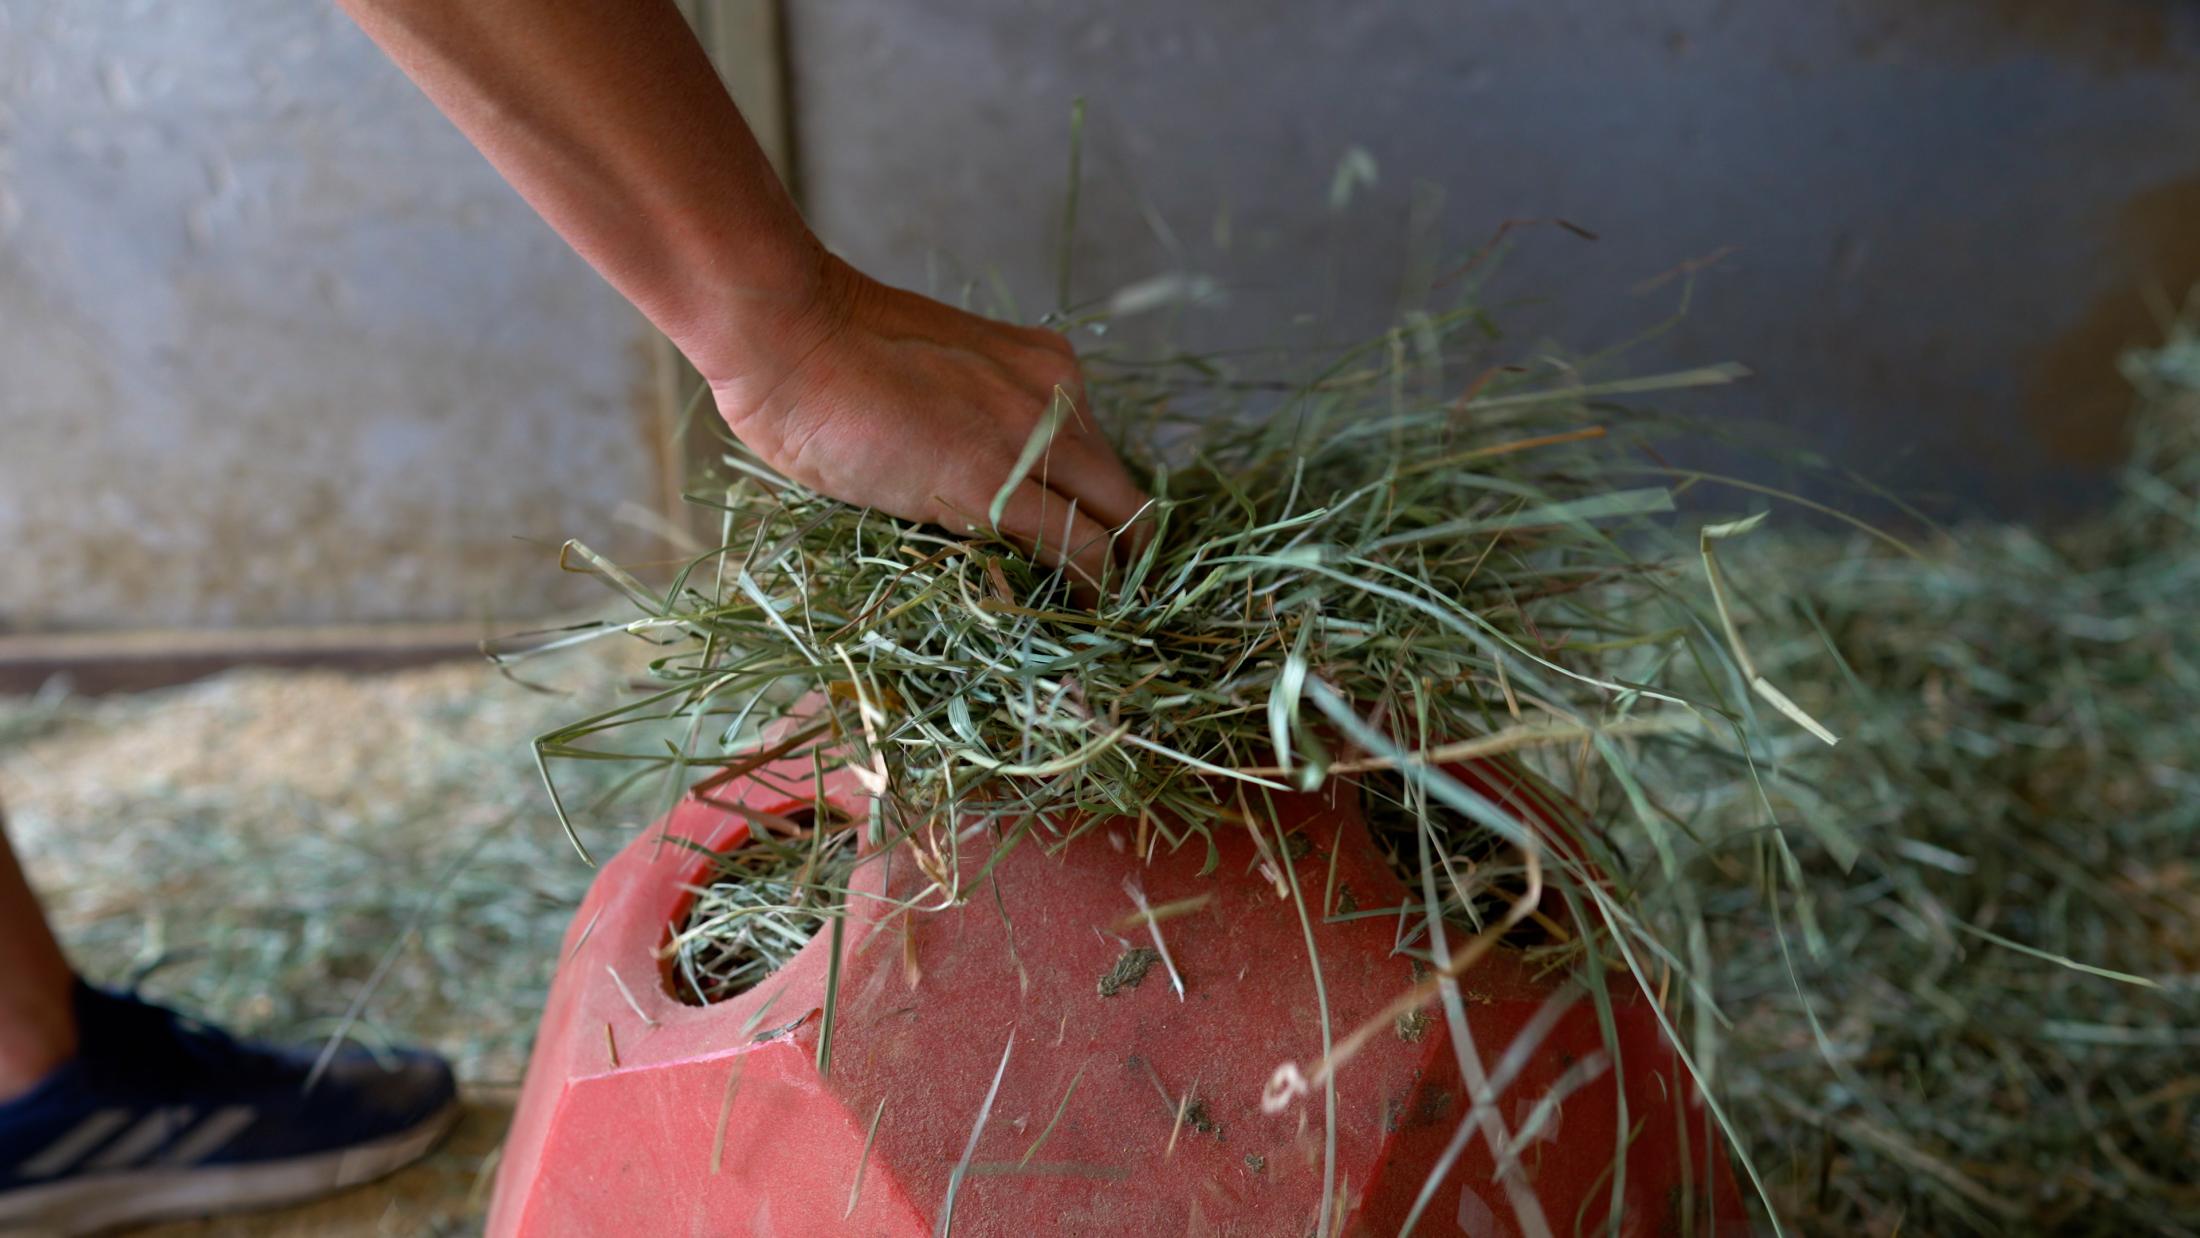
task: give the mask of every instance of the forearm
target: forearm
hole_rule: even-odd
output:
[[[675,342],[708,378],[727,379],[777,353],[800,348],[801,321],[817,312],[825,259],[684,21],[669,0],[338,0],[343,6],[557,231]]]
[[[1105,582],[1121,529],[1148,501],[1087,417],[1042,420],[1062,400],[1087,403],[1075,352],[1060,333],[991,321],[870,280],[826,255],[810,234],[670,0],[339,0],[527,199],[586,258],[664,330],[704,375],[728,427],[765,463],[793,481],[834,498],[971,534],[986,525],[1051,562],[1067,565],[1087,590]],[[1030,475],[1023,451],[1044,427],[1049,445],[1044,477]]]

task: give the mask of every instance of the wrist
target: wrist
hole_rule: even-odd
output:
[[[869,280],[812,239],[802,279],[762,296],[747,288],[729,293],[718,313],[706,355],[687,354],[725,407],[757,407],[766,402],[768,395],[849,325]]]
[[[806,231],[761,260],[752,255],[705,274],[687,321],[667,333],[706,380],[719,389],[771,378],[791,368],[844,321],[851,282],[859,277]]]

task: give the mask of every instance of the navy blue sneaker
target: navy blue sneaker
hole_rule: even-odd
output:
[[[22,1097],[0,1104],[0,1235],[72,1236],[154,1219],[186,1217],[300,1201],[382,1176],[424,1155],[456,1120],[458,1107],[452,1074],[443,1060],[420,1052],[384,1058],[351,1048],[337,1054],[308,1089],[315,1054],[246,1042],[139,999],[80,985],[76,989],[79,1054]]]

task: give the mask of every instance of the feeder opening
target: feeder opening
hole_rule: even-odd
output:
[[[684,1004],[712,1005],[744,994],[794,957],[826,923],[826,917],[841,904],[857,851],[850,817],[829,805],[800,807],[755,824],[751,837],[710,857],[690,887],[692,896],[672,919],[664,949],[667,989]]]

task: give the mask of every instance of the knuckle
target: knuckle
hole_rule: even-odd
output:
[[[1047,351],[1063,355],[1074,355],[1074,349],[1065,335],[1052,328],[1040,326],[1027,326],[1020,329],[1026,340]]]
[[[1079,369],[1077,353],[1067,339],[1058,333],[1044,328],[1029,328],[1023,338],[1031,362],[1035,367],[1054,373],[1077,373]]]

